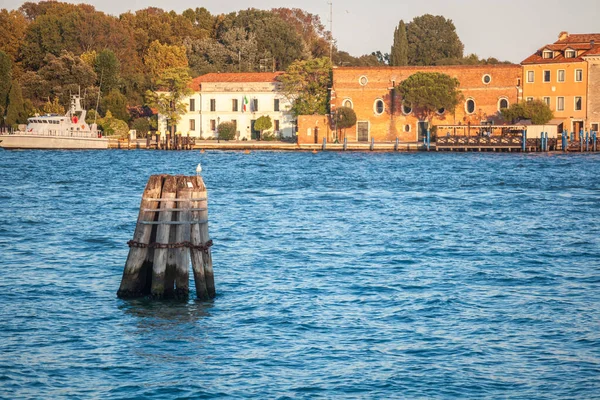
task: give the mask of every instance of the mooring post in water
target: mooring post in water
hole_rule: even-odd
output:
[[[586,131],[585,134],[585,149],[587,153],[589,150],[589,131]]]
[[[396,136],[394,147],[394,151],[397,152],[399,147],[399,140]]]
[[[427,134],[427,151],[430,151],[430,140],[431,138],[430,129],[427,129],[426,136]]]
[[[347,149],[347,139],[348,138],[344,137],[343,146],[343,151],[346,151]]]
[[[192,219],[191,212],[192,205],[191,200],[193,189],[193,185],[190,181],[194,178],[188,177],[179,177],[177,184],[178,211],[180,224],[176,226],[174,243],[190,243],[190,226],[183,223]],[[175,281],[175,297],[179,299],[186,299],[189,295],[189,273],[190,257],[188,249],[184,247],[179,247],[174,249],[175,253],[175,264],[176,268]]]
[[[583,130],[580,130],[579,135],[580,148],[580,152],[583,152]]]
[[[374,139],[373,137],[371,138],[370,151],[372,151],[374,150]]]
[[[326,149],[327,138],[326,140],[325,136],[323,139],[322,150],[325,151]]]
[[[522,131],[522,151],[525,152],[526,150],[526,143],[527,139],[526,135],[526,131],[524,128]]]
[[[117,293],[118,297],[123,298],[140,297],[148,293],[146,288],[148,276],[152,269],[152,261],[147,259],[148,251],[147,245],[155,238],[152,238],[152,226],[143,224],[142,222],[154,219],[155,210],[160,203],[152,200],[160,198],[164,176],[160,175],[155,175],[150,177],[143,194],[137,223],[132,241],[129,242],[130,249],[123,273],[122,281],[119,289]]]
[[[191,245],[190,249],[192,266],[197,298],[203,300],[211,299],[208,289],[207,278],[207,268],[204,267],[208,263],[209,251],[210,251],[208,241],[204,241],[202,235],[202,226],[209,222],[202,219],[208,214],[200,212],[207,205],[206,194],[206,189],[200,177],[196,181],[192,182],[193,187],[192,198],[192,202],[194,210],[192,214],[191,237]]]
[[[597,133],[595,130],[592,134],[593,152],[596,152],[597,150]]]

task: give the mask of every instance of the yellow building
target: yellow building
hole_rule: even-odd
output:
[[[597,68],[590,63],[589,54],[597,54],[600,47],[600,34],[570,34],[566,32],[561,32],[558,41],[543,47],[522,62],[523,70],[523,100],[531,100],[538,99],[547,103],[553,111],[556,119],[561,120],[563,124],[562,129],[571,132],[578,132],[582,130],[589,130],[597,122],[588,118],[588,101],[598,96],[600,88],[594,84],[590,85],[590,72]]]

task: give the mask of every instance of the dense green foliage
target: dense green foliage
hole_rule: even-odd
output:
[[[449,112],[453,112],[461,99],[461,94],[458,88],[460,83],[457,79],[442,73],[433,73],[417,72],[402,82],[399,86],[399,91],[405,104],[412,106],[414,114],[422,121],[431,121],[436,112],[442,108]]]
[[[405,24],[402,19],[394,32],[394,39],[389,58],[390,65],[395,66],[403,66],[408,65],[408,42],[406,28]]]
[[[17,80],[13,80],[9,94],[8,101],[7,111],[6,116],[6,124],[10,126],[26,123],[27,117],[25,114],[25,108],[21,88]]]
[[[136,118],[132,123],[132,129],[136,130],[136,134],[138,138],[140,138],[145,137],[150,130],[150,123],[147,117],[141,117],[140,118]]]
[[[12,62],[9,56],[4,52],[0,50],[0,125],[2,124],[4,115],[7,108],[8,102],[8,98],[11,86],[12,78]]]
[[[553,112],[547,104],[540,100],[535,100],[524,102],[511,104],[509,108],[500,110],[504,119],[508,121],[515,122],[519,120],[531,120],[532,124],[537,125],[541,125],[545,124],[554,118]]]
[[[106,95],[102,98],[100,110],[102,114],[106,114],[109,110],[112,115],[116,118],[127,122],[130,118],[127,107],[127,98],[116,89],[113,89]]]
[[[406,27],[406,31],[408,44],[408,64],[421,66],[436,65],[440,60],[447,59],[461,59],[463,56],[463,51],[464,47],[457,34],[456,29],[452,21],[441,16],[436,16],[427,14],[422,16],[414,18],[412,22],[408,23]]]
[[[356,124],[357,119],[355,111],[349,107],[341,107],[336,110],[335,115],[335,124],[338,129],[346,129],[352,127]]]
[[[235,138],[236,128],[235,124],[232,122],[223,122],[218,125],[217,130],[218,134],[218,138],[224,140],[232,140]]]
[[[281,89],[284,95],[292,104],[292,111],[294,115],[307,115],[320,114],[325,115],[328,111],[328,88],[331,87],[331,64],[329,58],[321,58],[304,61],[302,60],[294,62],[287,70],[286,74],[280,77],[282,85]]]
[[[102,94],[106,94],[119,87],[120,71],[120,63],[113,51],[108,49],[104,49],[96,56],[93,62],[94,70],[99,80],[98,84],[101,88]]]
[[[262,136],[263,131],[267,131],[271,129],[273,125],[272,126],[272,121],[270,117],[268,116],[260,116],[256,121],[254,127],[256,130],[260,131]]]
[[[146,102],[152,107],[157,109],[159,114],[165,117],[169,128],[172,134],[174,134],[176,125],[186,111],[186,105],[182,100],[192,92],[189,85],[191,79],[186,68],[178,67],[164,70],[156,82],[157,86],[160,88],[159,91],[147,91],[146,96]]]

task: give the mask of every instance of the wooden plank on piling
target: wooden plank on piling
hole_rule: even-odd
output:
[[[189,296],[189,278],[190,250],[187,248],[177,248],[175,254],[176,273],[175,282],[176,289],[175,296],[180,299],[187,299]],[[183,199],[192,197],[193,189],[193,185],[190,177],[181,177],[178,179],[177,192],[177,198]],[[176,226],[175,231],[175,241],[178,243],[189,242],[191,233],[190,228],[186,225],[181,224]],[[179,221],[183,222],[191,220],[191,201],[179,202],[180,211],[179,212]]]
[[[147,257],[148,249],[143,247],[131,247],[127,259],[124,270],[121,284],[116,296],[120,298],[127,298],[140,297],[144,295],[146,284],[146,274],[145,270],[150,267]],[[152,226],[142,224],[139,222],[153,219],[153,212],[143,211],[145,209],[151,209],[159,204],[146,200],[161,197],[161,193],[164,175],[153,175],[149,179],[143,194],[137,223],[133,237],[134,242],[145,244],[149,244],[151,239],[152,230]]]
[[[208,243],[210,240],[208,223],[208,197],[206,188],[201,177],[196,178],[199,188],[202,188],[204,192],[204,196],[198,196],[206,199],[196,203],[196,207],[205,209],[198,212],[198,220],[203,220],[207,222],[199,225],[201,242],[204,244]],[[215,287],[211,248],[208,248],[203,256],[206,284],[209,296],[212,300],[216,295],[216,291]]]
[[[165,278],[168,253],[168,249],[164,248],[155,248],[154,260],[152,274],[151,296],[155,298],[163,298],[165,293]],[[161,211],[158,218],[160,222],[172,220],[172,211],[162,211],[162,209],[169,209],[175,207],[175,202],[167,199],[176,197],[177,183],[176,177],[172,176],[167,176],[164,181],[161,197],[168,200],[161,202]],[[169,241],[171,226],[168,224],[162,224],[157,226],[156,237],[156,242],[162,244],[167,244]]]
[[[197,298],[203,300],[207,300],[211,298],[207,287],[205,272],[206,253],[198,249],[191,248],[190,251],[192,266],[194,277]],[[203,244],[200,225],[196,224],[192,224],[190,230],[190,241],[193,246],[198,246]],[[201,195],[205,195],[206,189],[201,179],[202,178],[192,180],[193,189],[192,198],[201,198]],[[194,219],[199,219],[199,215],[200,211],[193,211],[191,218]],[[192,205],[195,208],[201,208],[198,204],[198,202],[193,202]]]

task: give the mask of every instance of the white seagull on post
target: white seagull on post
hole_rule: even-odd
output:
[[[199,177],[202,171],[202,168],[200,163],[199,163],[196,168],[197,177],[198,175]]]

